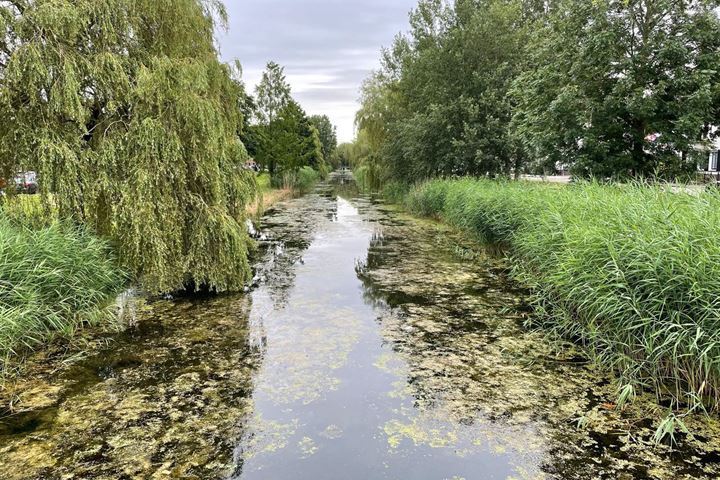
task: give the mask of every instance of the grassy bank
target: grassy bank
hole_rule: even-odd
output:
[[[322,177],[321,173],[309,167],[304,167],[297,172],[291,175],[279,175],[273,178],[267,173],[262,173],[257,176],[258,195],[254,202],[248,205],[246,209],[247,214],[252,217],[257,218],[261,217],[266,211],[276,204],[294,196],[302,195],[309,192]]]
[[[37,217],[22,219],[16,207],[7,212],[0,209],[0,373],[4,370],[8,360],[18,352],[36,347],[58,335],[70,335],[84,324],[94,324],[114,318],[114,313],[108,307],[127,281],[115,263],[107,244],[84,231],[55,222],[50,225],[37,226]]]
[[[270,175],[266,173],[260,173],[257,177],[258,194],[254,201],[246,206],[246,214],[250,217],[256,219],[260,217],[269,209],[276,204],[293,196],[292,190],[288,188],[273,188]]]
[[[279,174],[272,178],[272,186],[276,188],[285,189],[289,189],[300,195],[308,193],[325,174],[324,174],[308,166],[304,166],[296,171]]]
[[[720,193],[704,193],[698,196],[669,193],[660,187],[583,185],[565,187],[521,182],[501,183],[484,180],[434,180],[410,190],[404,201],[410,210],[420,215],[435,216],[480,236],[484,241],[504,244],[513,258],[513,275],[534,292],[538,323],[552,334],[584,344],[595,361],[618,372],[624,385],[622,398],[630,397],[639,389],[649,390],[676,406],[720,410],[720,198]]]

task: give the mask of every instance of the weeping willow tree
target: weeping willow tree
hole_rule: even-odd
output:
[[[5,176],[25,168],[40,172],[43,201],[63,216],[90,227],[115,243],[120,259],[144,287],[154,293],[174,291],[190,286],[221,291],[240,290],[250,274],[247,257],[249,241],[243,219],[246,204],[255,194],[255,180],[241,168],[248,154],[238,137],[244,121],[238,105],[245,93],[233,67],[220,63],[213,38],[216,23],[226,21],[222,3],[208,0],[0,0],[0,165]]]

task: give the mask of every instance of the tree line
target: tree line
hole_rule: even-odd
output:
[[[0,177],[10,178],[21,169],[38,171],[44,208],[72,225],[84,227],[111,241],[123,267],[150,293],[171,292],[189,287],[223,291],[241,290],[251,274],[247,256],[251,245],[245,224],[246,206],[257,194],[255,174],[243,168],[250,157],[248,150],[274,173],[292,172],[306,165],[321,169],[332,149],[334,131],[327,118],[308,118],[290,95],[279,67],[272,65],[257,91],[257,103],[246,91],[239,66],[221,63],[214,39],[215,29],[227,23],[223,2],[212,0],[0,0]]]
[[[255,97],[246,96],[243,109],[251,122],[240,136],[252,157],[264,168],[268,170],[276,182],[286,181],[296,173],[300,167],[310,166],[322,174],[326,174],[332,161],[337,144],[336,128],[326,115],[308,116],[296,100],[292,98],[290,86],[285,77],[284,68],[274,62],[269,62],[255,91]]]
[[[410,16],[410,28],[382,52],[382,67],[365,80],[361,90],[361,107],[356,120],[359,132],[355,145],[340,148],[364,172],[371,172],[374,179],[398,179],[414,181],[436,176],[467,175],[508,176],[570,169],[577,176],[604,178],[651,176],[674,178],[694,172],[707,154],[702,151],[715,137],[720,103],[720,27],[715,0],[455,0],[421,0]]]

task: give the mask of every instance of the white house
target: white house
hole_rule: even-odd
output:
[[[703,151],[707,152],[707,161],[699,165],[700,172],[715,173],[720,172],[720,138],[717,138],[711,143],[709,147],[702,148],[702,152]]]

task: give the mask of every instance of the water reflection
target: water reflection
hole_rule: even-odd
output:
[[[386,239],[384,219],[389,226],[404,224],[367,198],[323,194],[304,198],[301,202],[327,214],[314,216],[313,240],[303,255],[303,262],[294,264],[293,282],[287,285],[285,300],[280,306],[274,299],[276,286],[268,282],[254,292],[251,324],[261,330],[267,341],[263,364],[257,376],[253,396],[254,413],[236,450],[237,468],[232,478],[252,479],[281,478],[307,479],[446,478],[506,478],[512,475],[530,475],[538,461],[528,459],[528,430],[523,428],[515,432],[517,438],[524,438],[526,447],[521,455],[487,439],[476,422],[449,415],[453,409],[430,398],[446,390],[445,385],[433,384],[438,391],[421,395],[415,387],[420,378],[413,378],[408,360],[398,354],[397,346],[381,327],[394,312],[385,300],[377,303],[370,298],[385,298],[391,290],[372,294],[357,272],[368,269],[368,254],[377,256],[378,265],[386,261],[375,248]],[[268,234],[274,238],[273,228],[283,228],[274,216]],[[287,215],[296,210],[291,202]]]
[[[342,195],[328,192],[301,200],[326,213],[314,231],[313,240],[294,273],[294,281],[281,312],[266,300],[265,330],[269,343],[253,397],[255,410],[235,454],[239,468],[232,478],[245,479],[406,479],[580,479],[595,478],[647,479],[654,478],[707,478],[697,466],[689,466],[676,456],[656,453],[645,444],[622,442],[618,437],[577,430],[571,422],[589,411],[595,413],[609,393],[605,383],[570,350],[558,353],[543,338],[522,329],[526,295],[506,280],[507,265],[493,252],[486,253],[457,233],[438,224],[411,219],[344,186]],[[618,428],[622,420],[605,417],[603,429]],[[255,306],[271,293],[261,288],[256,292]]]
[[[137,326],[124,334],[101,337],[88,354],[64,366],[51,359],[38,363],[37,372],[15,388],[14,415],[0,420],[0,479],[228,478],[241,480],[406,479],[635,479],[716,478],[718,438],[706,434],[707,452],[696,444],[679,453],[650,448],[643,438],[630,438],[627,417],[600,409],[613,393],[590,366],[579,362],[571,349],[558,354],[540,337],[522,329],[526,295],[506,281],[506,263],[443,225],[410,218],[357,192],[346,177],[342,186],[322,185],[316,193],[286,202],[260,222],[255,285],[250,295],[133,305]],[[592,431],[577,430],[572,422],[586,415]]]
[[[295,266],[304,262],[303,254],[315,240],[316,233],[328,219],[336,217],[337,203],[330,201],[332,190],[328,186],[311,196],[313,201],[305,201],[308,197],[291,200],[288,207],[274,209],[268,212],[259,225],[261,232],[259,236],[259,254],[255,264],[255,286],[262,285],[266,292],[273,300],[273,308],[282,309],[288,304],[288,293],[293,287],[296,274]]]

